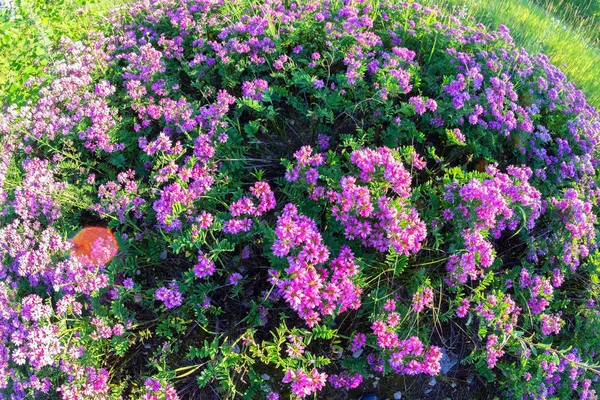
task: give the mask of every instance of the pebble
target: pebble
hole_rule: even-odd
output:
[[[442,357],[440,361],[440,370],[441,374],[446,375],[452,367],[454,367],[458,362],[458,358],[452,353],[448,353],[445,349],[441,348]]]
[[[354,351],[352,355],[354,358],[358,358],[363,353],[363,349],[357,349],[359,350]]]

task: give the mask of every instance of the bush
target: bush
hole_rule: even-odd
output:
[[[213,392],[225,398],[333,397],[375,390],[388,397],[400,389],[410,396],[501,396],[520,398],[596,398],[598,374],[598,264],[597,233],[600,118],[584,97],[544,55],[533,56],[514,46],[507,28],[464,27],[459,18],[413,2],[272,2],[167,1],[134,3],[124,12],[111,14],[111,34],[92,33],[89,45],[63,39],[60,58],[45,70],[52,79],[27,82],[40,88],[40,99],[24,107],[9,106],[0,118],[1,298],[0,387],[4,398],[137,399],[209,398]],[[98,228],[69,239],[83,227],[108,227],[115,237]],[[116,238],[119,252],[111,259]]]

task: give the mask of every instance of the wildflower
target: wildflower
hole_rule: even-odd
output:
[[[362,348],[366,342],[366,335],[362,333],[357,333],[354,337],[351,344],[350,349],[350,351],[354,352]]]
[[[383,306],[386,311],[394,311],[396,308],[396,301],[393,299],[388,299],[384,304],[384,306]]]
[[[418,96],[414,96],[409,98],[409,103],[414,106],[415,110],[416,113],[420,115],[424,114],[426,110],[426,105],[422,97]]]
[[[357,387],[361,384],[363,380],[363,376],[359,373],[351,375],[349,371],[344,371],[338,375],[330,375],[328,379],[332,387],[337,388],[343,388],[347,390],[353,389]]]
[[[211,261],[201,252],[199,252],[198,257],[198,262],[194,268],[194,274],[199,278],[204,278],[213,274],[215,270],[215,264]]]
[[[433,308],[433,290],[429,287],[425,287],[416,292],[413,296],[412,307],[415,312],[421,312],[425,307],[429,308]]]
[[[151,378],[147,378],[144,383],[145,387],[149,390],[156,392],[160,390],[161,386],[160,380],[159,382],[158,380]]]
[[[461,305],[457,308],[456,312],[457,316],[462,318],[463,317],[466,315],[469,309],[470,305],[470,303],[468,299],[464,299],[461,301]]]
[[[134,286],[134,282],[132,278],[126,278],[123,282],[123,287],[128,290],[132,290]]]
[[[229,278],[229,283],[234,286],[238,284],[238,282],[242,279],[242,275],[238,273],[232,273]]]
[[[157,300],[161,300],[164,304],[167,309],[175,308],[180,306],[183,302],[183,298],[182,294],[178,291],[178,285],[174,283],[170,283],[168,287],[162,287],[158,288],[155,292],[155,296]]]

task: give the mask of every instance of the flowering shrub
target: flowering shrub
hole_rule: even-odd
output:
[[[209,398],[214,392],[225,398],[267,399],[321,397],[378,390],[387,398],[404,387],[412,397],[480,394],[487,398],[497,393],[515,398],[597,398],[599,310],[595,302],[599,289],[597,231],[600,116],[544,55],[533,56],[514,46],[507,28],[489,31],[415,2],[245,2],[161,0],[135,3],[111,15],[111,30],[92,34],[87,44],[62,40],[59,58],[45,71],[53,79],[28,82],[40,88],[40,98],[21,108],[7,107],[0,117],[0,398],[143,399]],[[83,228],[105,232],[94,241],[75,234]],[[452,354],[460,364],[448,363]]]

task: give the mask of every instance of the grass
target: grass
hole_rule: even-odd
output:
[[[76,40],[83,39],[92,28],[106,12],[125,3],[125,0],[0,0],[4,7],[0,9],[0,68],[0,104],[20,103],[26,100],[31,93],[23,85],[31,77],[38,76],[43,73],[43,67],[52,61],[54,54],[53,49],[59,41],[61,37],[66,36]]]
[[[583,38],[588,38],[594,46],[600,47],[600,0],[532,0],[535,4],[541,7],[554,16],[554,18],[559,19],[576,32],[582,34]]]
[[[600,48],[597,44],[600,37],[600,24],[591,22],[600,20],[596,10],[600,7],[598,0],[437,0],[426,0],[426,3],[435,4],[447,10],[464,9],[469,16],[493,29],[502,24],[508,27],[518,46],[523,47],[533,54],[541,52],[547,54],[551,61],[562,69],[566,74],[586,95],[590,103],[600,110]]]

